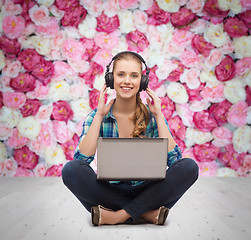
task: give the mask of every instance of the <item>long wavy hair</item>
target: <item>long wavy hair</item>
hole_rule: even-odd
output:
[[[149,112],[147,108],[144,103],[143,104],[139,91],[136,96],[136,108],[133,120],[135,126],[132,133],[132,137],[137,138],[135,137],[139,137],[141,138],[145,137],[145,133],[149,120]],[[141,68],[141,75],[142,73],[142,63],[140,59],[134,55],[130,53],[124,53],[120,55],[114,60],[113,66],[113,70],[115,68],[116,62],[122,59],[127,59],[125,60],[133,59],[137,61],[140,64]]]

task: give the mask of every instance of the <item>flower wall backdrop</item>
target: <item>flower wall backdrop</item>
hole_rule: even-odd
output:
[[[198,162],[201,176],[249,176],[251,167],[251,61],[251,0],[156,0],[106,0],[0,0],[0,71],[0,176],[60,176],[63,165],[72,158],[81,133],[83,120],[90,110],[97,106],[99,92],[104,82],[105,67],[116,53],[126,50],[135,51],[144,57],[150,69],[150,86],[162,100],[162,109],[175,139],[182,150],[184,157],[189,156]],[[116,95],[111,89],[107,96],[108,101]],[[142,93],[142,98],[145,103],[146,94]],[[96,167],[94,160],[92,167]]]

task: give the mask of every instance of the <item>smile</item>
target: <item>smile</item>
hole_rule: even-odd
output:
[[[131,90],[133,88],[127,87],[120,87],[124,90]]]

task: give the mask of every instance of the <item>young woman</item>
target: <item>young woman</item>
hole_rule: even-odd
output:
[[[116,91],[116,99],[112,99],[106,106],[105,99],[105,95],[107,91],[107,86],[105,83],[100,93],[98,107],[87,116],[83,124],[83,130],[77,147],[74,156],[74,160],[66,163],[62,171],[63,182],[69,189],[79,200],[88,211],[92,213],[92,221],[93,225],[114,224],[123,223],[129,220],[135,221],[140,219],[153,224],[163,225],[170,209],[191,186],[198,179],[198,167],[194,160],[187,158],[182,158],[180,150],[176,144],[171,134],[166,120],[161,111],[161,101],[149,87],[144,83],[143,89],[148,94],[147,105],[143,104],[141,100],[139,90],[142,90],[142,81],[146,81],[148,76],[142,74],[142,62],[146,65],[142,57],[136,53],[126,51],[116,55],[111,62],[114,60],[112,73],[108,73],[110,79],[107,84]],[[166,172],[166,179],[159,181],[103,181],[97,180],[96,174],[89,165],[93,161],[96,150],[98,137],[118,137],[122,138],[141,137],[160,137],[169,139],[169,144],[167,164],[169,167]],[[109,71],[110,63],[107,67],[107,72]]]

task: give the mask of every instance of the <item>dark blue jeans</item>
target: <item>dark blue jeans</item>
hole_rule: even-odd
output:
[[[73,160],[66,163],[62,170],[62,178],[64,183],[71,192],[76,196],[86,209],[90,212],[92,206],[100,205],[113,210],[124,209],[131,217],[135,222],[141,215],[150,210],[157,209],[161,206],[164,206],[170,209],[191,186],[198,178],[198,166],[195,161],[189,158],[183,158],[174,162],[167,170],[165,179],[157,181],[147,181],[144,183],[137,186],[132,186],[125,183],[115,184],[110,184],[109,182],[97,180],[95,173],[88,163],[80,160]]]

